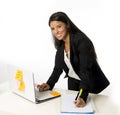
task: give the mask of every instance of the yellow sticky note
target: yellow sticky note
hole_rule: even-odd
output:
[[[17,70],[16,73],[15,80],[18,80],[15,82],[19,82],[19,84],[17,88],[19,91],[24,91],[25,87],[25,84],[23,80],[23,71],[21,70]]]
[[[16,73],[15,79],[21,81],[22,81],[23,77],[23,73],[22,70],[17,70]]]
[[[51,95],[56,96],[60,96],[60,93],[56,91],[52,91],[51,94]]]
[[[25,89],[25,85],[23,81],[21,81],[19,86],[18,90],[23,91]]]

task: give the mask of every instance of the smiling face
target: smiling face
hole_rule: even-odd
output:
[[[61,21],[51,21],[50,24],[50,26],[53,36],[59,40],[61,40],[65,41],[68,35],[68,29],[66,24]]]

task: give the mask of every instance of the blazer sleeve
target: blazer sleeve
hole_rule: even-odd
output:
[[[90,39],[85,39],[83,38],[82,40],[78,42],[77,51],[78,49],[79,65],[79,71],[77,71],[78,75],[80,76],[81,80],[79,87],[81,90],[81,88],[83,89],[83,93],[81,94],[81,98],[85,99],[83,100],[86,101],[87,99],[87,98],[89,91],[89,87],[90,83],[89,85],[90,82],[89,82],[91,74],[91,68],[93,63],[96,59],[96,55],[94,53],[94,49],[93,45],[91,41],[88,40]]]
[[[51,85],[50,86],[50,90],[52,90],[55,84],[58,80],[63,71],[62,67],[63,59],[62,60],[63,56],[62,57],[63,53],[62,50],[63,52],[62,48],[61,48],[57,50],[55,58],[55,65],[52,73],[47,81],[47,84]]]

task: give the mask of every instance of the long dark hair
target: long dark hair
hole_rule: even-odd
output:
[[[76,26],[64,12],[57,12],[53,14],[52,14],[49,19],[49,25],[50,27],[50,22],[53,21],[61,21],[67,25],[68,29],[68,30],[71,34],[74,33],[72,34],[79,32],[83,34],[83,35],[87,37],[80,29]],[[56,39],[53,35],[54,40],[54,44],[56,48],[60,45],[61,41]]]
[[[66,24],[68,28],[68,32],[71,34],[79,33],[85,38],[89,39],[90,40],[80,29],[76,26],[64,12],[56,12],[54,13],[50,16],[48,24],[49,24],[49,27],[52,20],[53,21],[61,21]],[[54,35],[53,37],[54,39],[54,44],[56,49],[61,45],[63,41],[61,40],[56,39]],[[95,55],[96,58],[96,53],[94,53]],[[93,48],[94,50],[94,45]]]

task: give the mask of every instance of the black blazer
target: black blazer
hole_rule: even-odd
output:
[[[93,46],[92,42],[88,39],[87,39],[82,35],[79,33],[77,34],[71,34],[70,41],[70,61],[72,65],[74,70],[79,77],[80,77],[81,81],[80,86],[79,88],[83,88],[83,90],[88,90],[88,92],[95,93],[99,93],[103,90],[109,85],[109,81],[108,80],[105,76],[100,67],[98,64],[98,63],[93,52],[94,52]],[[61,46],[58,49],[56,53],[55,60],[55,65],[52,73],[50,77],[47,82],[50,86],[51,90],[53,88],[55,84],[58,80],[60,76],[64,69],[67,77],[68,75],[68,69],[64,61],[64,41]]]

